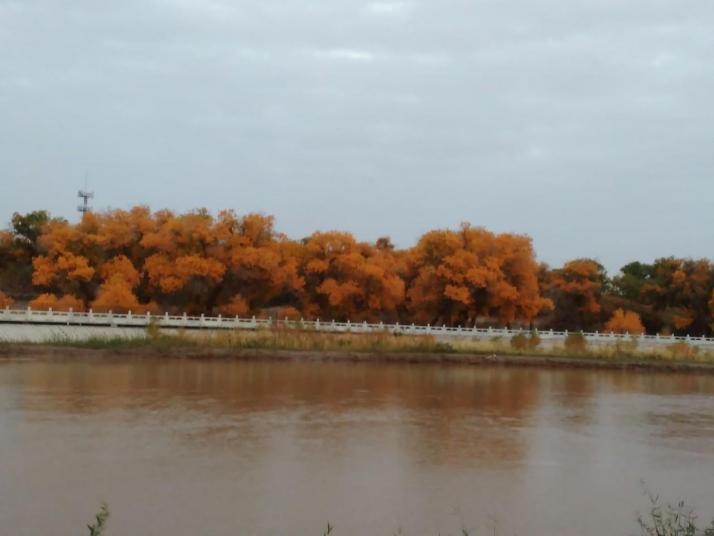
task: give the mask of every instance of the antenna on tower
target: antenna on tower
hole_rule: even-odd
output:
[[[82,217],[92,210],[88,203],[89,199],[94,199],[94,192],[88,191],[87,186],[87,174],[85,171],[85,184],[84,189],[80,189],[78,192],[78,197],[83,199],[83,203],[80,205],[78,205],[77,209],[82,215]]]

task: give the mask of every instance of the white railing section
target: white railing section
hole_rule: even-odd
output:
[[[5,308],[0,311],[0,323],[114,327],[129,328],[145,328],[154,324],[160,328],[183,329],[265,329],[274,328],[303,329],[325,332],[375,333],[384,332],[412,335],[430,335],[440,338],[476,338],[485,339],[508,338],[518,334],[528,335],[529,331],[524,329],[437,326],[408,324],[360,323],[313,320],[274,320],[270,319],[209,316],[168,315],[134,314],[130,312],[126,314],[64,311],[34,310],[29,308],[22,310]],[[685,342],[693,346],[714,348],[714,338],[689,336],[659,335],[633,335],[616,333],[584,332],[583,335],[588,342],[603,344],[634,340],[647,345],[668,345],[677,342]],[[569,336],[569,331],[534,330],[543,342],[563,341]]]

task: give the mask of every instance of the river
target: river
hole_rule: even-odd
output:
[[[69,352],[64,360],[0,360],[0,534],[23,536],[85,535],[86,524],[104,500],[112,511],[107,536],[178,536],[269,535],[320,536],[328,521],[335,526],[334,535],[390,535],[401,529],[405,535],[459,534],[463,527],[475,534],[571,536],[638,534],[635,515],[648,509],[641,482],[672,500],[687,499],[704,518],[714,515],[714,375],[552,369],[390,364],[174,359],[78,359]]]

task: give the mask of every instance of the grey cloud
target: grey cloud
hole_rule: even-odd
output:
[[[88,170],[98,206],[126,207],[138,203],[181,210],[201,206],[276,214],[279,228],[297,237],[319,228],[343,228],[367,240],[388,233],[402,246],[411,245],[422,231],[468,220],[495,230],[531,233],[540,258],[554,264],[575,256],[596,256],[612,270],[628,261],[672,254],[711,257],[714,234],[712,137],[714,80],[714,5],[707,1],[581,0],[575,2],[494,0],[388,1],[329,0],[281,1],[162,0],[100,3],[87,0],[0,0],[0,217],[7,222],[12,212],[44,207],[73,219],[74,193]]]

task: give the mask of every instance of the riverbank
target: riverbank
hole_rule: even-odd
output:
[[[0,359],[23,359],[27,358],[62,359],[70,355],[74,358],[155,358],[166,357],[196,359],[206,358],[256,360],[279,360],[405,363],[412,364],[423,363],[568,368],[656,370],[671,372],[714,373],[714,359],[708,355],[701,355],[679,345],[666,351],[639,350],[631,343],[609,347],[545,348],[522,347],[521,340],[507,344],[490,341],[470,341],[458,344],[439,341],[429,337],[414,337],[386,335],[330,334],[282,330],[251,332],[229,332],[209,335],[205,334],[183,333],[172,335],[149,331],[146,336],[131,338],[95,338],[84,340],[59,340],[48,343],[0,343]]]

